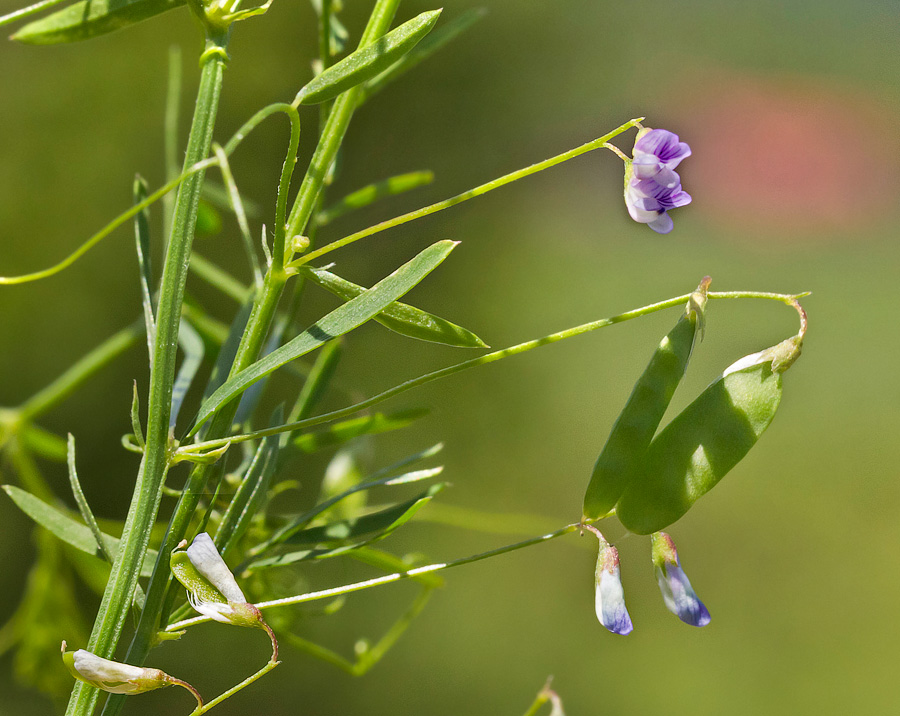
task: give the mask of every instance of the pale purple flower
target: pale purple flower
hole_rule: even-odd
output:
[[[687,575],[682,570],[673,539],[666,533],[658,531],[651,536],[652,557],[657,579],[666,607],[684,622],[690,625],[700,627],[707,625],[711,618],[709,612],[692,587]]]
[[[690,146],[679,140],[677,135],[662,129],[644,129],[639,132],[632,154],[634,158],[626,161],[625,200],[630,215],[635,221],[646,224],[657,233],[669,233],[673,227],[673,222],[667,211],[688,204],[693,198],[681,189],[681,178],[675,170],[682,160],[691,154]]]
[[[619,565],[619,556],[616,548],[608,543],[599,531],[588,527],[599,539],[600,547],[595,575],[596,588],[595,595],[595,607],[598,620],[611,632],[623,635],[629,634],[633,629],[632,622],[625,605],[623,588],[621,583]]]

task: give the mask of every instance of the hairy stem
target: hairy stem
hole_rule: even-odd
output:
[[[113,656],[129,608],[160,501],[161,489],[168,467],[170,446],[169,425],[170,409],[177,354],[177,342],[183,296],[194,233],[203,174],[199,172],[187,178],[179,188],[161,283],[157,322],[157,338],[151,364],[147,433],[145,451],[122,536],[120,549],[112,568],[87,648],[98,656],[109,658]],[[226,37],[209,38],[203,57],[200,84],[184,165],[187,169],[208,156],[224,74]],[[89,716],[94,710],[99,694],[96,689],[80,682],[74,688],[66,712],[67,716]]]

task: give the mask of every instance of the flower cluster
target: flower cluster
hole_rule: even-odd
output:
[[[651,537],[652,560],[665,606],[687,624],[700,627],[707,625],[710,621],[709,611],[698,597],[681,567],[673,539],[665,532],[657,532]],[[596,613],[600,623],[611,632],[623,635],[629,634],[634,628],[624,602],[624,593],[620,576],[618,551],[603,536],[597,529],[589,525],[584,526],[597,536],[600,544],[595,576],[596,589],[595,596]]]
[[[626,161],[625,188],[625,201],[629,214],[635,221],[646,224],[657,233],[666,234],[673,229],[673,221],[667,212],[671,209],[689,204],[693,198],[682,189],[680,176],[674,171],[681,161],[692,154],[689,145],[680,141],[678,136],[666,130],[644,128],[638,133],[632,153],[634,159]]]

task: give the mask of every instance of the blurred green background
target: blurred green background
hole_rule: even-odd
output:
[[[333,255],[344,275],[372,283],[429,242],[448,237],[463,241],[450,260],[411,295],[411,302],[460,322],[497,348],[689,291],[708,273],[716,290],[812,291],[804,356],[788,375],[780,414],[761,443],[721,486],[671,529],[694,585],[714,616],[709,628],[691,630],[664,609],[650,568],[648,539],[631,537],[619,541],[624,583],[635,630],[627,639],[608,634],[593,616],[593,539],[574,537],[444,573],[448,582],[383,663],[358,680],[285,647],[284,666],[216,712],[224,714],[521,714],[551,673],[569,714],[878,714],[895,712],[900,585],[900,440],[897,309],[900,136],[896,5],[885,2],[692,0],[625,2],[448,2],[445,19],[477,5],[491,11],[472,31],[365,106],[352,125],[334,198],[376,179],[415,169],[435,170],[434,185],[334,223],[322,236],[331,239],[591,140],[636,115],[677,133],[694,148],[681,173],[695,203],[674,213],[676,231],[663,238],[628,219],[621,197],[621,162],[599,151],[469,203]],[[167,47],[174,42],[185,49],[185,103],[196,89],[199,34],[184,9],[135,28],[81,45],[45,48],[0,44],[0,274],[33,271],[55,261],[129,204],[134,172],[160,183]],[[493,512],[534,514],[561,525],[579,518],[582,491],[609,428],[659,338],[675,320],[675,311],[614,327],[448,380],[397,400],[390,407],[428,406],[432,414],[415,429],[376,440],[378,464],[443,439],[449,504]],[[132,243],[124,230],[56,279],[0,290],[0,405],[16,405],[140,312]],[[127,425],[132,380],[148,382],[144,354],[137,348],[42,421],[51,430],[76,433],[84,489],[100,517],[122,518],[131,492],[137,460],[118,446]],[[306,3],[277,0],[266,17],[241,24],[235,33],[217,135],[221,142],[261,105],[290,99],[309,77],[315,17]],[[782,305],[746,301],[711,304],[706,335],[672,408],[679,409],[728,363],[794,333],[796,317]],[[224,689],[266,659],[263,636],[207,625],[159,652],[154,664],[194,682],[205,694]],[[352,335],[339,378],[369,393],[464,357],[459,351],[406,341],[373,324]],[[349,655],[358,636],[376,637],[415,591],[404,583],[352,596],[338,619],[309,618],[307,634]],[[9,615],[19,602],[34,552],[31,523],[3,496],[0,503],[0,614]],[[444,561],[517,540],[519,536],[469,532],[420,520],[383,544]],[[287,141],[285,125],[276,121],[246,143],[233,162],[242,191],[269,205]],[[52,713],[53,703],[16,683],[9,653],[0,658],[0,714]],[[234,228],[228,221],[223,235],[198,241],[197,250],[246,277]],[[187,696],[170,692],[134,698],[129,714],[182,713]],[[323,588],[359,577],[358,567],[334,564],[305,570],[307,584]],[[348,0],[343,18],[357,37],[371,3]],[[45,465],[48,480],[68,500],[63,466]],[[303,114],[305,157],[313,147],[316,113]],[[233,306],[191,284],[224,320]],[[406,0],[400,21],[433,6]]]

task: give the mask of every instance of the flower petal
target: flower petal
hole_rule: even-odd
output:
[[[665,211],[656,217],[657,218],[647,224],[654,232],[661,234],[667,234],[671,232],[674,227],[674,223],[671,217]]]
[[[187,550],[188,558],[195,568],[229,601],[242,603],[247,601],[231,572],[220,555],[213,541],[206,532],[197,535]]]

